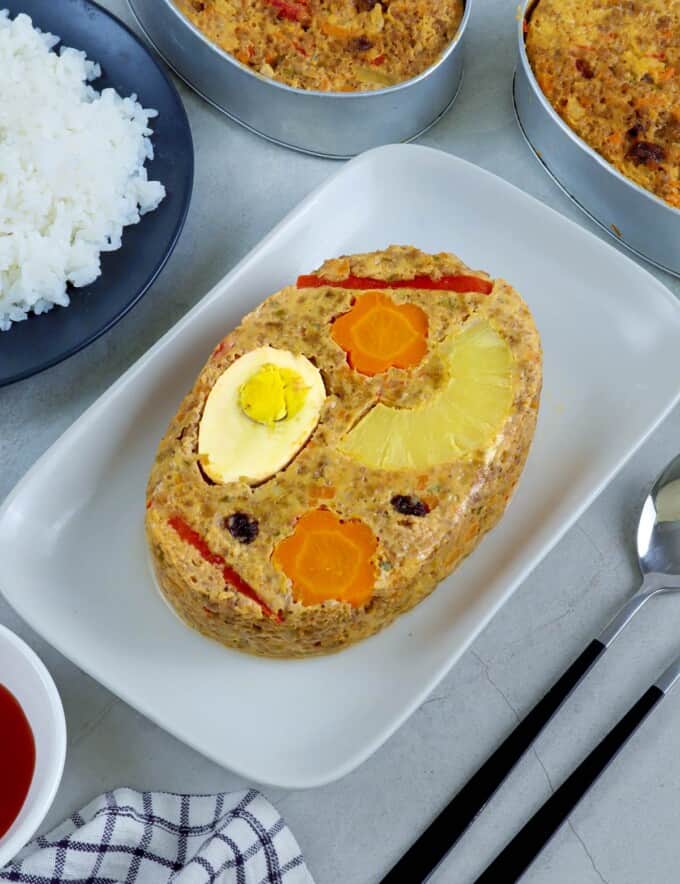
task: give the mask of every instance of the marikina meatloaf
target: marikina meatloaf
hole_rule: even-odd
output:
[[[540,340],[528,307],[509,283],[469,269],[452,254],[427,255],[411,247],[392,246],[383,251],[334,259],[268,298],[217,345],[163,436],[148,482],[146,528],[156,574],[165,597],[190,626],[228,646],[263,655],[287,657],[333,652],[376,632],[426,597],[498,521],[519,478],[534,432],[542,377]]]
[[[557,112],[574,131],[624,175],[674,206],[680,208],[680,1],[672,0],[538,0],[525,22],[527,55],[540,87]]]
[[[179,7],[195,26],[218,46],[258,73],[297,88],[330,91],[370,90],[391,85],[418,75],[435,62],[457,33],[463,14],[463,0],[306,0],[176,0]]]

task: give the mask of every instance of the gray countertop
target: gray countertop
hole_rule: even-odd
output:
[[[312,791],[265,790],[295,832],[318,884],[369,884],[380,876],[601,627],[638,582],[632,539],[642,497],[653,476],[680,448],[680,409],[676,409],[511,599],[422,707],[372,758],[340,782]],[[182,88],[196,144],[196,187],[186,228],[172,259],[149,295],[109,334],[82,353],[41,376],[0,391],[0,499],[62,431],[285,215],[306,193],[338,168],[335,163],[296,154],[258,139]],[[680,693],[662,703],[526,874],[525,884],[668,884],[677,880],[680,857],[680,754],[676,753],[680,719]],[[680,649],[680,600],[666,597],[648,605],[574,695],[436,875],[436,882],[469,882]],[[64,701],[70,736],[63,783],[45,825],[53,825],[103,790],[118,786],[179,791],[237,790],[249,785],[176,741],[105,690],[45,644],[0,599],[0,621],[19,633],[38,651],[54,675]],[[421,142],[462,156],[498,174],[600,235],[537,166],[516,128],[511,101],[516,5],[514,0],[476,0],[469,29],[464,84],[456,105]],[[128,22],[132,20],[123,0],[108,0],[103,4]],[[657,273],[678,296],[680,281]]]

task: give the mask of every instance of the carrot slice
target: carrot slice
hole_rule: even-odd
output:
[[[280,541],[273,553],[273,563],[291,579],[294,599],[306,606],[317,605],[329,600],[346,602],[355,608],[365,605],[371,599],[377,571],[372,559],[378,544],[377,538],[366,524],[357,520],[343,521],[335,514],[323,508],[305,513],[298,521],[292,534]]]
[[[478,277],[461,274],[443,276],[437,279],[426,276],[417,276],[411,279],[386,281],[367,277],[350,276],[341,280],[333,280],[312,274],[299,276],[297,282],[297,288],[313,288],[325,286],[360,290],[409,288],[429,290],[452,291],[459,293],[472,292],[488,294],[492,291],[493,285],[491,281]]]
[[[424,311],[418,306],[411,304],[398,305],[385,294],[378,292],[369,292],[355,300],[351,310],[334,321],[331,333],[333,340],[343,348],[348,355],[349,364],[358,372],[371,376],[387,370],[391,367],[408,368],[418,364],[427,351],[428,320]]]

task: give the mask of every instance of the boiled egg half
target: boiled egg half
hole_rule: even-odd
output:
[[[213,481],[220,484],[241,480],[253,485],[265,481],[287,465],[306,443],[318,423],[326,392],[320,372],[306,357],[289,351],[266,346],[255,349],[239,358],[218,378],[207,399],[199,427],[198,449],[199,461],[205,474]]]

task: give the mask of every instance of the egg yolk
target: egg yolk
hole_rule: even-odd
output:
[[[238,397],[239,405],[244,414],[256,423],[271,426],[275,423],[293,418],[303,408],[309,389],[304,383],[302,376],[293,370],[272,364],[264,364],[239,388]]]

